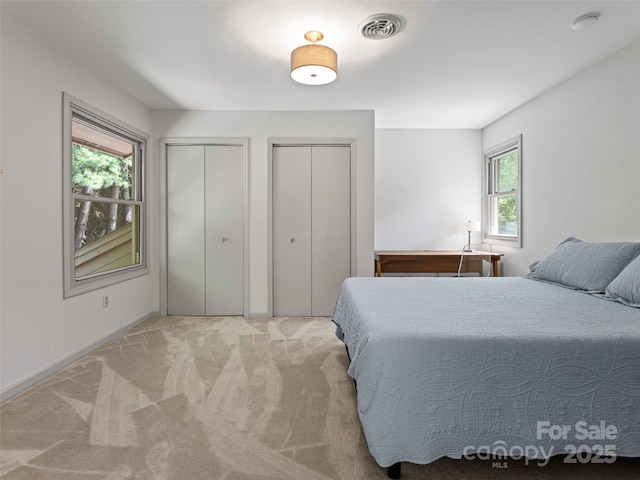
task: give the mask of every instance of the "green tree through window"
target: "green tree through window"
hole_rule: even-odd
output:
[[[518,185],[518,151],[516,150],[496,159],[497,165],[497,193],[516,192]],[[517,224],[517,199],[515,194],[501,196],[498,199],[498,233],[503,234],[515,234],[515,228]]]
[[[132,155],[125,158],[110,154],[82,145],[74,143],[72,147],[72,185],[74,194],[91,195],[127,200],[131,198],[132,176]],[[75,250],[81,248],[83,244],[90,243],[108,233],[115,231],[118,227],[131,222],[131,206],[114,203],[103,203],[93,210],[94,214],[90,215],[93,201],[85,200],[76,202],[75,218],[74,241]]]

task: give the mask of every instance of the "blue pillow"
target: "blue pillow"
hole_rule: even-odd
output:
[[[608,286],[605,292],[607,296],[629,306],[640,307],[640,255],[626,267],[622,271]]]
[[[640,254],[640,242],[585,242],[570,236],[544,258],[530,266],[530,272],[524,277],[557,284],[590,293],[604,293],[606,288],[633,259]]]

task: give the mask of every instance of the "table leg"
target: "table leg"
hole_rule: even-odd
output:
[[[493,259],[491,263],[492,263],[492,273],[493,277],[498,277],[499,275],[499,264],[498,266],[499,259]]]
[[[382,270],[381,266],[381,262],[380,260],[376,260],[375,262],[376,270],[376,275],[377,277],[381,277]]]

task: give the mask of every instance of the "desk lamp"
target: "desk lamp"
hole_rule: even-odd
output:
[[[474,231],[479,231],[480,229],[480,223],[478,222],[473,222],[470,220],[465,224],[468,235],[468,241],[463,250],[463,252],[472,252],[471,245],[471,232]]]

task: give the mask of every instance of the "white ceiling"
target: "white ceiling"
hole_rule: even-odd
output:
[[[530,99],[640,37],[640,1],[458,1],[452,0],[438,1],[148,1],[16,1],[2,0],[2,14],[11,14],[152,109],[227,110],[375,110],[377,128],[481,128]],[[338,80],[326,86],[303,86],[289,78],[289,56],[292,49],[305,43],[303,34],[315,28],[326,35],[322,43],[338,51]],[[406,27],[400,34],[385,40],[366,40],[357,33],[357,26],[367,15],[390,12],[406,18]],[[576,32],[570,26],[575,18],[590,11],[601,11],[600,22],[591,30]]]

